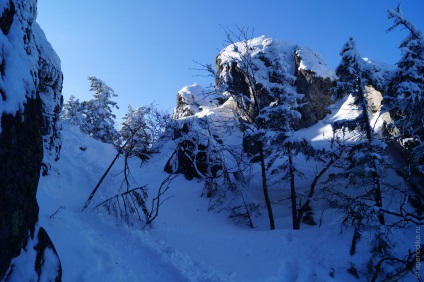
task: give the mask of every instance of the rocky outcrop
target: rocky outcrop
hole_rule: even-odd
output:
[[[183,173],[188,179],[205,176],[208,168],[203,162],[207,160],[210,148],[206,146],[199,146],[198,141],[180,137],[207,129],[201,125],[200,119],[204,119],[208,115],[214,116],[224,104],[228,104],[226,120],[234,120],[241,131],[246,131],[245,119],[254,119],[258,114],[251,103],[236,103],[231,99],[244,95],[247,101],[254,101],[258,103],[260,108],[267,107],[276,100],[270,90],[277,85],[283,85],[304,96],[298,103],[302,105],[299,109],[302,117],[292,125],[295,130],[311,126],[321,120],[329,113],[328,106],[332,103],[331,90],[335,76],[334,71],[328,69],[318,54],[311,50],[286,42],[281,42],[265,37],[259,37],[244,43],[236,43],[225,48],[216,58],[216,79],[217,91],[206,91],[197,84],[183,88],[177,95],[177,104],[172,118],[180,124],[185,124],[174,129],[178,148],[169,161],[165,169],[166,171]],[[242,137],[243,150],[251,156],[258,154],[256,142],[249,139],[249,135],[247,134]],[[249,70],[254,79],[246,78],[246,68],[250,68]],[[257,96],[253,98],[250,83],[254,83],[253,87]],[[224,123],[218,126],[224,128],[228,126]],[[239,109],[240,105],[244,105],[245,109]],[[243,63],[243,60],[249,60],[248,64]],[[239,117],[245,112],[243,119]],[[192,125],[199,122],[197,126]],[[208,136],[207,132],[203,135]]]
[[[302,59],[300,54],[296,52],[293,54],[295,66],[296,88],[297,92],[304,95],[303,99],[300,102],[304,105],[298,109],[302,117],[298,122],[296,126],[297,129],[309,127],[321,120],[329,113],[328,107],[332,102],[331,95],[331,90],[333,83],[330,77],[323,77],[319,76],[313,71],[301,67]]]
[[[190,118],[176,121],[172,130],[172,138],[177,145],[172,155],[165,166],[164,171],[170,173],[178,173],[182,174],[189,180],[196,178],[216,178],[218,173],[222,168],[222,162],[218,148],[222,141],[217,134],[211,134],[211,128],[212,126],[205,116],[202,118]]]
[[[44,229],[37,227],[39,209],[36,199],[36,195],[43,155],[43,139],[46,147],[51,148],[56,155],[60,148],[58,125],[56,123],[61,106],[62,74],[60,68],[60,62],[35,20],[37,11],[37,0],[11,0],[0,3],[0,91],[1,95],[0,104],[0,217],[0,278],[13,276],[13,270],[18,267],[19,259],[12,260],[24,254],[34,253],[34,280],[38,280],[41,276],[45,274],[44,265],[56,265],[55,280],[60,280],[61,274],[61,267],[52,243]],[[33,247],[29,242],[37,242]]]
[[[175,108],[172,117],[174,120],[192,116],[200,112],[205,109],[210,108],[215,108],[223,104],[227,99],[213,90],[207,90],[201,86],[196,83],[192,84],[194,85],[186,86],[179,91],[177,95],[176,107]]]
[[[293,76],[295,83],[295,88],[298,93],[303,95],[303,99],[297,102],[303,106],[298,108],[302,116],[294,125],[295,129],[305,128],[312,125],[329,113],[328,106],[332,103],[331,94],[331,90],[335,76],[334,72],[328,68],[318,54],[311,50],[290,43],[277,41],[270,38],[261,37],[253,39],[248,45],[251,50],[250,59],[257,69],[254,74],[256,82],[255,88],[258,95],[259,104],[266,104],[273,100],[268,98],[267,84],[280,81],[285,79],[277,77],[282,75]],[[242,93],[252,99],[245,70],[241,70],[240,65],[241,60],[238,53],[242,52],[240,45],[236,51],[230,50],[231,45],[220,53],[216,59],[216,66],[220,79],[217,84],[225,83],[228,91],[236,93]],[[254,115],[253,108],[248,115]]]
[[[61,146],[59,116],[62,109],[63,101],[63,97],[61,94],[63,82],[63,76],[61,70],[60,62],[59,58],[48,42],[43,32],[37,25],[37,35],[38,65],[38,75],[39,83],[36,90],[40,97],[42,104],[42,120],[41,133],[43,137],[44,148],[47,153],[55,156],[56,161],[59,159]]]

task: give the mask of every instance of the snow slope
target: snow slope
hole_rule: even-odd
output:
[[[299,231],[291,230],[289,201],[273,202],[278,230],[268,231],[266,213],[254,218],[255,230],[236,224],[227,218],[224,213],[208,212],[208,198],[201,197],[203,184],[197,180],[187,181],[181,175],[173,181],[166,195],[168,199],[160,208],[159,216],[150,228],[142,229],[142,222],[133,221],[131,226],[117,220],[103,209],[93,209],[95,205],[117,192],[122,181],[123,160],[119,158],[98,191],[88,209],[81,210],[90,193],[116,154],[112,145],[101,143],[82,133],[77,127],[63,122],[63,146],[59,162],[49,161],[52,166],[48,175],[41,178],[37,197],[40,207],[40,223],[47,231],[55,245],[61,259],[63,270],[63,281],[358,281],[346,271],[352,263],[362,267],[369,257],[369,246],[370,234],[364,234],[355,256],[349,256],[349,243],[352,237],[352,230],[341,228],[338,215],[330,210],[323,210],[320,227],[303,225]],[[173,149],[173,143],[169,142],[146,164],[141,167],[139,159],[130,159],[130,167],[137,186],[148,184],[150,199],[154,197],[160,184],[167,176],[163,169]],[[298,132],[313,141],[319,146],[325,147],[331,134],[330,122],[336,119],[345,118],[349,102],[336,104],[332,114],[316,125]],[[412,235],[415,230],[403,230],[398,236],[399,241],[394,245],[401,250],[407,250],[413,243]],[[274,189],[274,193],[281,193]]]

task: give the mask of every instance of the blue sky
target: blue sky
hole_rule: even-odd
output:
[[[100,0],[38,0],[38,22],[61,59],[64,76],[64,97],[66,102],[71,94],[82,100],[91,99],[88,76],[95,76],[105,81],[119,96],[116,100],[121,109],[116,112],[119,121],[126,111],[129,104],[135,107],[155,102],[161,109],[171,111],[175,105],[177,92],[183,87],[196,82],[206,87],[212,81],[198,76],[204,73],[192,69],[198,67],[193,61],[204,63],[213,63],[217,54],[224,46],[226,36],[220,25],[235,29],[235,25],[254,29],[254,36],[266,35],[276,39],[289,41],[319,52],[330,67],[335,68],[340,60],[339,53],[344,43],[351,37],[355,38],[361,55],[378,61],[393,64],[400,58],[399,43],[407,35],[406,31],[385,32],[393,23],[387,17],[387,9],[395,8],[400,1],[405,16],[415,23],[419,29],[424,30],[424,0],[383,1],[357,0],[353,1],[331,0],[295,0],[233,1],[217,0],[211,1],[191,0],[128,0],[124,1]]]

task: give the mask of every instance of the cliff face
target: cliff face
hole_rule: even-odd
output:
[[[33,254],[34,277],[47,277],[60,280],[61,272],[61,266],[54,247],[43,228],[38,226],[38,206],[36,200],[36,195],[43,155],[43,145],[53,153],[58,154],[60,147],[59,131],[56,122],[61,106],[62,74],[60,68],[60,61],[45,38],[44,34],[36,22],[37,0],[11,0],[0,3],[0,115],[1,119],[0,133],[0,249],[2,253],[0,257],[0,278],[6,275],[10,277],[14,275],[13,269],[18,268],[19,259],[12,261],[15,256]],[[43,266],[50,263],[56,266],[56,274],[52,276],[45,272]],[[47,250],[51,251],[54,255],[44,255]],[[25,253],[20,250],[25,249]]]
[[[311,126],[324,118],[329,112],[328,107],[332,102],[331,96],[332,80],[330,77],[325,77],[317,75],[313,70],[302,68],[302,58],[300,52],[295,52],[293,55],[295,65],[296,89],[298,93],[302,93],[304,97],[301,102],[305,104],[298,110],[301,114],[302,118],[298,121],[297,128],[305,128]]]

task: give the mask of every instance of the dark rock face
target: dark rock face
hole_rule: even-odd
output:
[[[3,277],[8,267],[11,260],[19,254],[22,247],[28,239],[29,233],[33,235],[35,225],[38,220],[38,206],[36,200],[36,193],[38,184],[40,167],[43,156],[43,152],[42,141],[39,129],[41,125],[41,103],[39,98],[34,100],[29,100],[25,107],[23,116],[18,114],[16,117],[9,115],[3,115],[1,120],[3,131],[0,137],[0,176],[1,180],[0,201],[1,205],[0,214],[0,223],[1,227],[0,240],[0,248],[2,251],[0,258],[0,277]],[[22,116],[26,122],[22,123]]]
[[[43,114],[41,132],[43,139],[44,147],[49,154],[54,154],[56,162],[59,159],[61,146],[60,131],[61,129],[58,122],[63,103],[63,96],[61,95],[63,76],[59,67],[53,65],[44,58],[40,56],[39,59],[39,84],[36,92],[39,93],[42,103]]]
[[[207,170],[206,159],[206,151],[197,151],[197,144],[192,141],[188,140],[184,140],[179,143],[177,148],[175,152],[172,156],[168,161],[165,167],[165,171],[169,173],[180,173],[184,175],[186,179],[191,180],[194,178],[202,178],[201,173],[206,174]]]
[[[220,57],[219,55],[216,59],[216,63],[217,73],[223,73],[225,72],[229,74],[228,76],[232,78],[227,81],[228,89],[229,93],[233,94],[236,93],[241,93],[250,99],[253,99],[252,94],[249,89],[248,81],[244,73],[240,69],[237,63],[233,62],[226,64],[222,64]],[[249,116],[255,116],[255,110],[252,105],[248,105],[246,109]],[[216,81],[216,85],[220,85],[221,81]],[[236,110],[240,113],[240,109]]]
[[[60,62],[35,20],[36,14],[36,0],[11,0],[4,4],[0,4],[0,29],[5,39],[0,43],[1,75],[0,94],[1,92],[0,107],[0,210],[0,279],[4,278],[9,268],[8,277],[13,276],[13,270],[12,259],[20,255],[22,248],[26,248],[29,241],[35,238],[40,242],[34,249],[37,254],[37,258],[34,262],[34,270],[39,279],[43,271],[44,259],[51,256],[44,256],[44,252],[48,249],[53,251],[58,268],[56,281],[61,280],[61,272],[60,263],[53,245],[44,229],[37,228],[39,208],[36,199],[36,195],[43,156],[43,147],[49,149],[58,156],[60,145],[59,137],[60,131],[56,122],[62,105],[62,74],[60,68]]]
[[[196,178],[201,178],[203,174],[207,174],[206,153],[207,147],[199,143],[196,137],[189,133],[192,129],[190,123],[183,123],[183,126],[179,129],[174,129],[173,138],[178,144],[173,154],[165,166],[164,171],[170,173],[181,173],[189,180]]]

